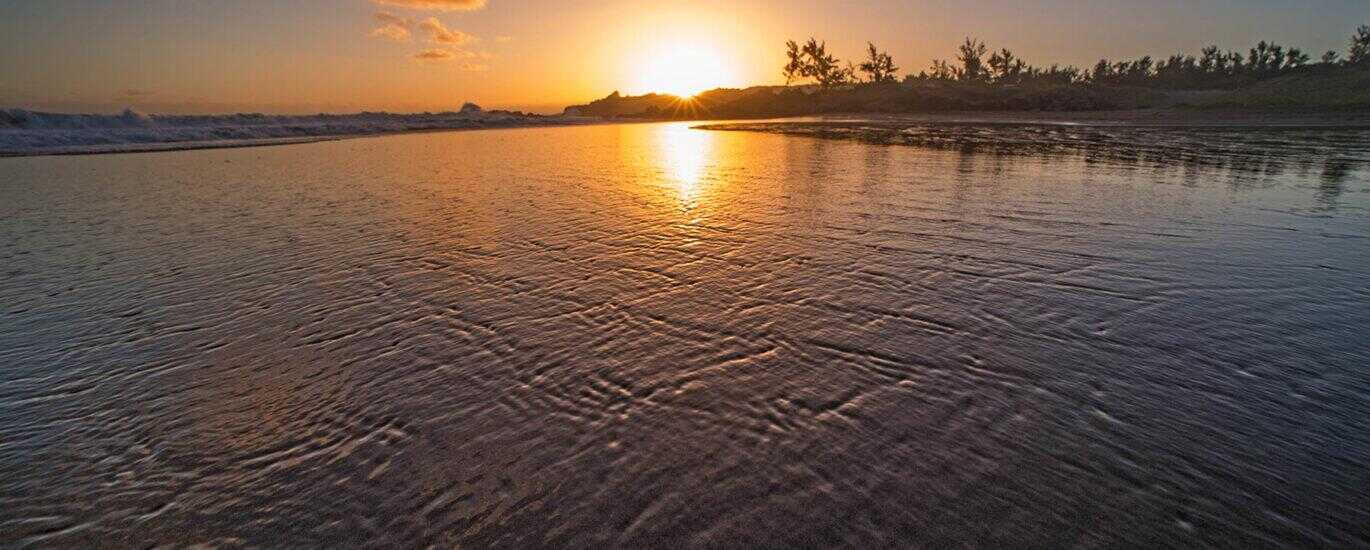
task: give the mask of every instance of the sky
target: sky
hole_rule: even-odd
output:
[[[950,58],[963,37],[976,36],[994,48],[1007,47],[1031,63],[1091,65],[1099,59],[1195,52],[1208,43],[1243,51],[1261,38],[1304,49],[1315,58],[1328,49],[1345,50],[1347,39],[1359,24],[1370,24],[1370,0],[737,0],[731,1],[491,0],[0,0],[0,106],[71,112],[114,112],[129,107],[156,113],[423,111],[455,110],[468,100],[486,107],[552,112],[619,91],[628,94],[701,87],[781,84],[785,40],[817,36],[842,58],[860,57],[868,40],[891,53],[904,73],[916,73],[936,58]]]

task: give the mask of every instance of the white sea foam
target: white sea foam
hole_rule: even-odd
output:
[[[129,109],[118,115],[49,113],[17,109],[0,109],[0,156],[163,150],[285,143],[409,131],[488,128],[585,123],[585,118],[531,115],[504,111],[485,111],[464,108],[461,112],[402,114],[375,112],[336,115],[324,114],[298,116],[245,113],[226,115],[149,115]]]

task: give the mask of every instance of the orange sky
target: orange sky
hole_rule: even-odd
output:
[[[681,1],[427,0],[93,0],[82,2],[0,2],[0,97],[0,105],[54,110],[109,111],[131,106],[153,112],[300,112],[377,110],[406,111],[454,109],[469,100],[483,105],[552,111],[621,90],[625,93],[715,85],[779,84],[785,39],[817,35],[841,57],[859,56],[867,39],[890,51],[906,74],[924,68],[933,57],[948,57],[966,34],[984,38],[993,47],[1009,46],[1030,62],[1088,65],[1099,58],[1194,52],[1207,43],[1243,49],[1258,39],[1271,39],[1316,53],[1343,45],[1355,25],[1370,22],[1370,2],[1340,0],[1209,0],[1185,3],[1156,0],[1047,0],[1031,2],[1000,0],[792,0]]]

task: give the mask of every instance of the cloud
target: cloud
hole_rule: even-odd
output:
[[[432,48],[421,51],[413,56],[417,61],[431,63],[438,63],[457,62],[456,66],[459,70],[468,71],[484,71],[489,69],[488,65],[478,62],[490,58],[489,54],[479,53],[463,50],[450,50],[442,48]]]
[[[446,11],[474,11],[482,9],[487,5],[487,0],[372,0],[378,4],[392,5],[412,9]]]
[[[370,36],[402,42],[407,42],[415,32],[426,34],[430,43],[450,46],[430,48],[415,53],[412,57],[419,62],[434,63],[458,62],[456,67],[465,71],[486,71],[489,67],[481,62],[492,58],[488,52],[478,53],[454,47],[480,41],[477,37],[447,27],[434,16],[421,20],[402,17],[386,11],[378,11],[373,17],[382,25],[372,30]]]
[[[400,42],[408,41],[410,38],[410,31],[402,26],[391,24],[373,30],[370,34],[372,37],[388,39]]]
[[[369,36],[403,42],[409,41],[413,32],[421,32],[427,35],[430,42],[437,44],[444,44],[456,46],[478,41],[476,37],[458,30],[450,29],[435,17],[429,17],[420,21],[395,15],[389,12],[381,11],[374,14],[374,18],[382,25],[372,30]]]
[[[463,32],[449,29],[440,21],[434,17],[430,17],[418,23],[418,27],[429,34],[430,40],[435,43],[459,45],[474,41],[476,38]]]
[[[431,61],[436,62],[449,61],[455,58],[456,54],[448,50],[439,48],[434,48],[421,51],[413,56],[414,58],[423,61]]]
[[[371,31],[370,36],[378,38],[382,38],[400,42],[409,41],[411,34],[409,29],[413,26],[413,21],[384,11],[375,13],[375,18],[383,25]]]
[[[125,89],[120,92],[120,96],[128,98],[149,96],[155,94],[155,91],[143,89]]]
[[[513,41],[516,39],[512,36],[497,36],[494,40],[498,43],[508,43]]]
[[[374,14],[375,19],[385,24],[392,24],[404,27],[408,27],[412,25],[413,21],[409,19],[401,17],[385,11],[381,11]]]

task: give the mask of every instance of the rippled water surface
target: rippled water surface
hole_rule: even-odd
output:
[[[1370,544],[1370,183],[1367,131],[1235,129],[1187,132],[1113,128],[1084,146],[1007,147],[972,126],[959,138],[835,139],[644,124],[407,135],[269,148],[105,156],[0,159],[0,545],[131,546],[204,543],[228,546],[877,546],[1355,546]]]

